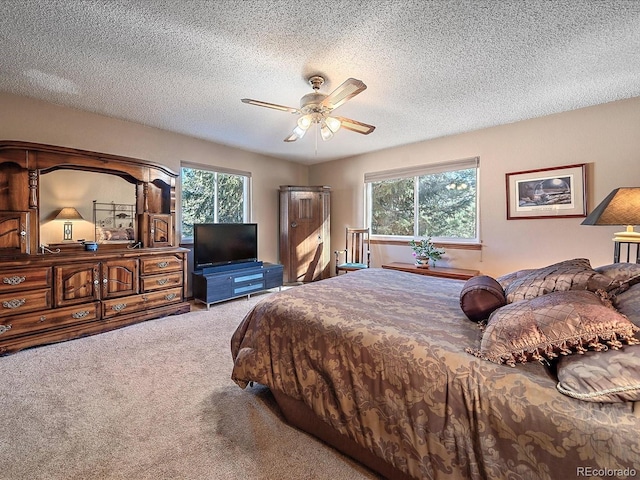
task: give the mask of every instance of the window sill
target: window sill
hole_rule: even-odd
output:
[[[442,248],[448,249],[471,250],[482,250],[482,244],[474,242],[439,242],[435,241],[437,242],[433,242],[435,246]],[[373,238],[370,240],[370,244],[375,245],[385,245],[404,246],[408,246],[408,240],[377,239]]]

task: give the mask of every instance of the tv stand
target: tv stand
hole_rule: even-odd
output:
[[[249,298],[251,294],[277,287],[281,288],[283,284],[283,265],[259,262],[247,262],[247,263],[210,267],[198,271],[194,271],[192,276],[193,282],[193,294],[195,300],[205,304],[209,310],[211,304],[245,296]]]
[[[263,267],[263,261],[248,261],[250,262],[233,263],[222,265],[215,266],[211,267],[206,267],[201,270],[201,273],[205,275],[219,273],[234,270],[250,268],[255,267]]]

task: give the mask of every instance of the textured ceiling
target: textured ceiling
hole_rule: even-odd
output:
[[[454,1],[350,0],[285,1],[273,0],[101,0],[0,0],[0,90],[124,119],[265,154],[309,164],[640,95],[640,0],[458,0]],[[336,114],[375,125],[377,130],[367,136],[343,130],[325,143],[311,132],[295,143],[282,142],[294,128],[297,117],[288,113],[240,103],[246,97],[298,108],[300,98],[311,91],[306,78],[319,73],[327,80],[321,91],[328,93],[349,77],[363,80],[369,88],[339,108]]]

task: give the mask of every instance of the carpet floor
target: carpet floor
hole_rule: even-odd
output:
[[[141,480],[180,479],[275,479],[375,479],[379,477],[321,442],[285,423],[269,391],[261,385],[243,390],[230,380],[231,369],[230,338],[242,318],[267,293],[214,305],[209,311],[197,305],[187,314],[149,321],[110,332],[67,342],[30,349],[0,358],[0,480],[114,479]]]

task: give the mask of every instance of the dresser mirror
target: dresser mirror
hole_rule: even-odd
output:
[[[95,241],[99,243],[130,243],[135,241],[135,222],[136,188],[134,184],[117,175],[105,173],[61,168],[41,174],[39,184],[40,228],[40,242],[44,245],[53,245],[61,243],[76,243],[80,241]],[[60,218],[61,209],[74,208],[81,218],[69,219]]]

